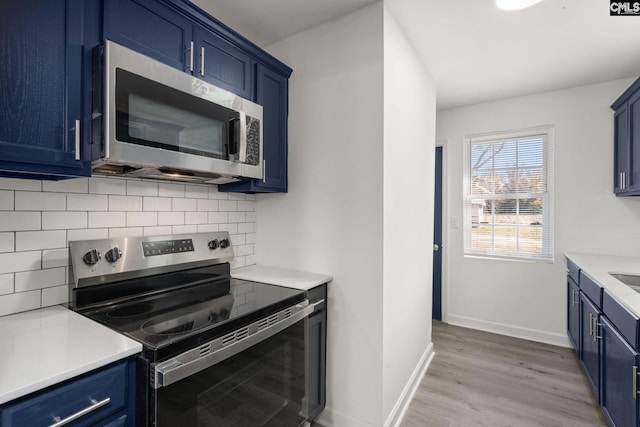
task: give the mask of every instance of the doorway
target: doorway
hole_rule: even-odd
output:
[[[442,247],[442,205],[443,163],[443,146],[437,146],[435,154],[435,178],[434,201],[433,259],[432,310],[432,319],[442,321],[442,256],[443,252]]]

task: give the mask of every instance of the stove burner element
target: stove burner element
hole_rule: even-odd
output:
[[[186,332],[198,330],[210,324],[212,320],[212,316],[207,312],[174,311],[156,317],[142,324],[140,328],[144,333],[152,335],[167,335],[178,334]]]
[[[119,307],[109,311],[107,314],[108,317],[117,318],[131,317],[143,314],[153,310],[154,305],[149,303],[138,303],[136,304],[132,304],[127,306]]]

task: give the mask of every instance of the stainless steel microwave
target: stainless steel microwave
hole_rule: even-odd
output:
[[[110,41],[106,41],[94,53],[92,109],[92,169],[93,173],[221,184],[248,178],[264,178],[262,107],[225,90]]]

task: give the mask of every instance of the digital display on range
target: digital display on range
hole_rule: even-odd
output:
[[[172,240],[148,242],[142,242],[143,253],[145,257],[160,255],[194,251],[194,248],[192,239],[181,239],[177,240]]]

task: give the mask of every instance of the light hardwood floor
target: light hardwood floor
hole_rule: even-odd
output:
[[[453,326],[433,321],[433,341],[436,354],[403,420],[402,427],[473,427],[477,426],[498,427],[576,427],[607,426],[576,358],[570,349]]]

